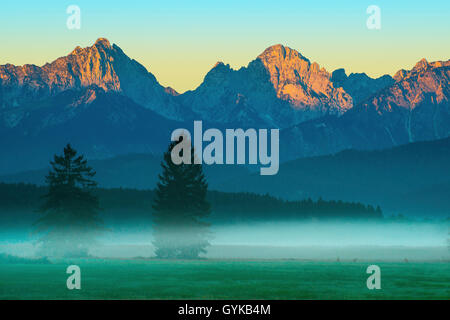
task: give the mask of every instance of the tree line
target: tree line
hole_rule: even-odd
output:
[[[161,164],[162,171],[159,175],[159,181],[155,190],[99,189],[95,180],[95,170],[87,164],[87,160],[68,144],[61,155],[55,155],[50,163],[50,169],[46,179],[46,187],[23,184],[0,184],[0,206],[3,216],[21,209],[34,210],[39,213],[39,218],[33,225],[34,231],[40,235],[39,241],[43,255],[54,256],[85,256],[99,234],[106,231],[102,218],[102,212],[117,208],[125,208],[121,212],[129,218],[134,214],[151,216],[153,221],[153,243],[157,257],[167,259],[189,259],[198,258],[200,254],[205,253],[211,236],[210,227],[211,221],[229,222],[245,220],[249,221],[309,218],[382,218],[381,209],[357,203],[317,200],[286,201],[269,196],[246,193],[235,194],[210,191],[201,166],[192,159],[191,164],[174,164],[171,160],[172,149],[184,138],[180,135],[179,140],[170,144]],[[190,154],[193,158],[196,152],[192,149]]]
[[[252,193],[231,193],[209,190],[206,196],[211,205],[211,213],[209,220],[213,222],[254,221],[272,219],[293,219],[310,218],[325,219],[329,218],[344,219],[378,219],[385,218],[380,206],[365,205],[359,202],[330,201],[321,199],[315,200],[310,198],[296,201],[285,200],[277,198],[267,194],[263,195]],[[108,216],[116,218],[134,218],[149,217],[153,211],[152,204],[155,194],[155,190],[144,190],[124,188],[96,188],[94,192],[99,198],[102,216]],[[0,209],[3,215],[14,215],[15,220],[22,218],[15,211],[21,211],[20,215],[24,215],[28,212],[32,213],[41,200],[42,196],[47,192],[47,187],[21,183],[13,184],[0,183]]]

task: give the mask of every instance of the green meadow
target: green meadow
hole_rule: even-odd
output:
[[[450,299],[450,264],[443,262],[404,263],[322,262],[313,262],[293,260],[217,260],[179,261],[132,259],[125,260],[113,259],[76,259],[54,261],[50,264],[0,264],[0,299]],[[81,290],[68,290],[66,286],[66,267],[73,264],[78,265],[81,269]],[[381,269],[381,290],[368,290],[366,284],[368,276],[365,269],[371,264],[377,264]]]

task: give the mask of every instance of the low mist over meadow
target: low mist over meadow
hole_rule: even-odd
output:
[[[448,261],[450,254],[448,247],[448,221],[396,221],[392,220],[368,222],[356,221],[325,221],[299,220],[282,222],[278,221],[252,222],[225,224],[214,224],[211,229],[211,246],[207,248],[206,258],[269,259],[345,260],[358,261],[364,260],[391,261]],[[108,231],[97,240],[97,244],[91,248],[89,253],[93,257],[116,258],[154,258],[152,227],[150,219],[133,223],[122,223],[113,222],[107,225]],[[0,230],[0,252],[18,256],[39,257],[36,236],[30,233],[30,229],[22,226]]]

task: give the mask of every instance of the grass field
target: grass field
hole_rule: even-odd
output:
[[[381,269],[381,290],[368,290],[366,286],[367,277],[366,270],[369,263],[349,262],[308,262],[291,260],[265,261],[217,260],[190,261],[125,260],[80,259],[80,260],[55,261],[51,264],[0,264],[0,299],[450,299],[450,265],[446,263],[376,263]],[[66,285],[66,267],[75,264],[81,267],[81,290],[67,290]]]

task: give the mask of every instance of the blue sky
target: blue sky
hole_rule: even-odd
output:
[[[118,45],[131,57],[139,61],[151,71],[163,85],[169,85],[180,91],[193,89],[200,84],[204,76],[217,61],[228,63],[235,68],[246,65],[270,45],[281,43],[299,51],[305,56],[331,71],[342,66],[349,72],[365,72],[372,76],[379,76],[386,73],[392,74],[401,68],[410,68],[419,60],[424,57],[430,61],[449,59],[450,47],[450,1],[438,0],[425,1],[333,1],[329,0],[315,1],[219,1],[133,1],[117,2],[100,0],[92,1],[26,1],[16,0],[0,4],[0,64],[11,63],[19,65],[27,63],[42,65],[68,53],[77,45],[84,46],[92,45],[98,37],[105,37]],[[68,30],[66,26],[67,17],[66,8],[73,3],[81,8],[81,30]],[[381,10],[381,30],[369,30],[366,26],[367,15],[366,8],[370,5],[378,5]]]

